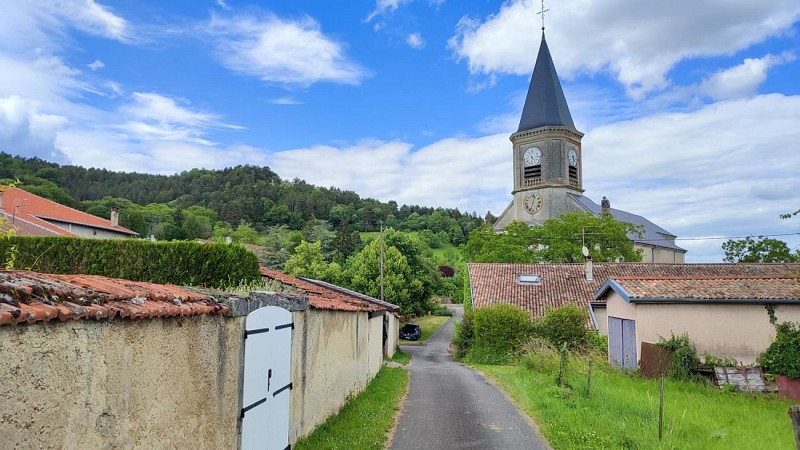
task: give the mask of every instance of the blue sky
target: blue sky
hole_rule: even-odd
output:
[[[218,168],[240,164],[268,165],[285,178],[299,177],[318,185],[335,186],[384,200],[499,214],[511,199],[511,147],[507,137],[515,131],[541,35],[540,2],[529,0],[489,1],[417,0],[259,2],[227,0],[182,2],[65,0],[60,2],[0,0],[0,150],[81,166],[154,173],[175,173],[195,167]],[[800,208],[800,61],[800,4],[796,0],[664,2],[567,0],[547,5],[547,39],[578,129],[584,133],[584,186],[591,199],[607,196],[615,207],[643,215],[682,238],[690,261],[719,261],[724,236],[791,234],[783,237],[793,247],[800,245],[800,219],[780,220],[778,214]]]

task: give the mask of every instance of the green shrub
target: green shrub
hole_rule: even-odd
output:
[[[764,353],[763,352],[756,361],[762,365],[767,372],[775,374],[782,375],[792,378],[800,378],[800,322],[784,322],[775,326],[777,333],[775,339]]]
[[[528,313],[517,307],[505,304],[498,304],[487,307],[480,308],[475,311],[473,320],[474,336],[472,344],[468,354],[470,360],[477,363],[496,364],[505,362],[529,339],[531,322]]]
[[[533,334],[546,340],[558,348],[566,341],[568,349],[574,349],[586,346],[589,342],[589,330],[587,329],[588,317],[588,313],[574,305],[567,305],[547,310],[544,316],[533,323]]]
[[[4,254],[12,245],[16,248],[15,268],[55,274],[92,274],[138,281],[221,288],[242,283],[253,283],[261,280],[257,257],[240,245],[216,244],[204,244],[186,241],[156,242],[132,239],[91,239],[60,237],[38,237],[22,236],[0,241],[0,254]]]
[[[679,336],[672,334],[671,338],[667,340],[661,337],[657,345],[672,352],[670,368],[667,375],[673,379],[690,381],[697,379],[693,371],[700,363],[695,346],[690,341],[688,334],[685,333]]]
[[[454,351],[454,358],[458,360],[463,359],[467,354],[472,344],[474,337],[473,321],[474,315],[474,310],[466,310],[463,315],[460,323],[456,324],[454,336],[452,342],[455,348]]]
[[[453,313],[449,308],[442,304],[438,303],[433,303],[433,305],[432,314],[436,316],[448,316],[448,317],[453,315]]]
[[[607,356],[608,352],[608,335],[602,335],[596,331],[589,331],[586,336],[586,343],[585,348],[588,350],[595,351]]]

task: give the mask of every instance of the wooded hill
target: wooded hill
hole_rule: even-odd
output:
[[[33,193],[96,215],[108,218],[111,206],[121,207],[120,223],[144,236],[155,234],[162,239],[190,239],[210,236],[214,227],[226,224],[235,230],[240,224],[247,224],[260,231],[272,226],[285,226],[293,230],[301,230],[310,221],[326,220],[334,227],[345,226],[357,231],[376,231],[382,221],[385,226],[408,231],[428,230],[455,244],[463,243],[468,232],[480,224],[481,220],[476,213],[467,214],[457,210],[398,204],[394,201],[384,202],[369,198],[361,198],[357,193],[332,187],[328,188],[317,187],[299,179],[283,180],[268,167],[238,166],[221,170],[194,169],[173,175],[158,175],[120,172],[52,163],[38,158],[25,158],[0,152],[0,182],[6,184],[15,180],[21,181],[20,187]]]

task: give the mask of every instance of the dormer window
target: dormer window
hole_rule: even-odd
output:
[[[542,285],[541,275],[523,274],[518,276],[518,284],[523,285]]]

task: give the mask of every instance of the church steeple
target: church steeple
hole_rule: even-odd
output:
[[[543,32],[540,46],[519,125],[518,132],[529,130],[545,126],[563,126],[575,130],[573,121]]]

